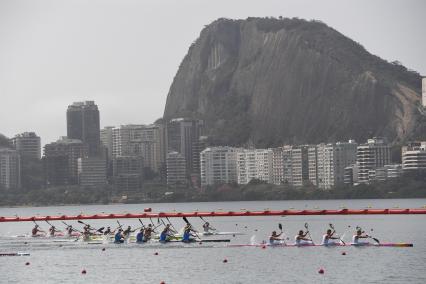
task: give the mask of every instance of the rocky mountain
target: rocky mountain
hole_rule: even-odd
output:
[[[423,120],[419,111],[421,96],[421,79],[418,73],[408,70],[397,62],[390,63],[366,51],[362,46],[321,22],[296,19],[249,18],[245,20],[220,19],[205,27],[184,58],[170,88],[163,118],[188,117],[201,118],[206,121],[207,135],[211,136],[214,144],[242,145],[250,141],[259,147],[277,146],[286,143],[313,143],[339,141],[353,138],[360,142],[371,136],[386,136],[392,141],[404,140],[420,127],[419,123]]]

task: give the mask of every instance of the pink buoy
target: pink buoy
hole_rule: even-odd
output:
[[[25,264],[26,266],[30,265],[30,262],[26,262]]]
[[[86,274],[87,273],[85,269],[84,268],[81,272],[81,274]]]
[[[346,252],[343,252],[340,254],[345,255],[346,255]]]
[[[318,273],[320,274],[324,274],[324,272],[325,272],[323,268],[319,269]]]
[[[227,263],[228,261],[229,260],[225,259],[224,258],[223,263]]]

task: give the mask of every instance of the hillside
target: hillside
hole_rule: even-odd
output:
[[[422,120],[417,109],[420,102],[421,80],[419,75],[396,63],[390,63],[366,51],[362,46],[321,22],[296,19],[279,19],[249,18],[245,20],[220,19],[205,27],[184,58],[170,88],[164,113],[165,119],[183,116],[201,118],[206,121],[207,135],[211,136],[214,144],[241,145],[250,141],[259,147],[276,146],[285,143],[308,143],[329,142],[353,138],[360,142],[371,136],[385,136],[394,141],[400,141],[411,135]]]

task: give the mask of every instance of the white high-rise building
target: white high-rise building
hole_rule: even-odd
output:
[[[20,156],[18,151],[5,148],[0,148],[0,191],[2,190],[19,189],[21,186],[21,171]]]
[[[309,178],[312,183],[323,189],[330,189],[336,186],[344,183],[345,173],[345,168],[356,163],[357,145],[354,141],[350,140],[349,142],[341,142],[326,144],[320,144],[314,147],[310,147],[309,164]],[[316,165],[316,177],[313,170],[310,169],[314,167],[311,163]],[[316,161],[313,157],[313,149],[316,149]],[[315,180],[317,184],[314,183]]]
[[[201,182],[202,186],[218,184],[223,183],[228,183],[237,182],[237,153],[242,150],[238,148],[229,147],[225,146],[215,147],[207,148],[200,153]]]
[[[407,145],[402,147],[402,168],[404,171],[413,170],[425,170],[426,168],[426,141],[422,142],[412,142]]]
[[[123,125],[112,130],[112,157],[127,156],[142,156],[144,160],[144,166],[151,168],[154,172],[158,171],[163,160],[161,151],[162,147],[161,134],[162,129],[160,125],[154,125]]]
[[[273,155],[273,151],[270,149],[245,149],[238,153],[237,164],[238,184],[245,184],[249,183],[253,179],[258,179],[264,181],[268,183],[272,183],[272,177],[273,173],[272,169]]]
[[[112,126],[107,126],[100,130],[100,138],[101,144],[107,151],[107,155],[108,159],[112,159],[113,155],[113,131],[114,127]]]
[[[358,183],[369,183],[369,171],[390,164],[390,146],[385,142],[383,138],[376,138],[368,139],[367,143],[358,146],[357,149],[358,176]]]
[[[15,137],[11,139],[12,146],[16,149],[21,156],[22,157],[26,157],[36,159],[40,159],[41,157],[41,146],[40,137],[35,134],[37,133],[31,132],[26,132],[19,134],[15,135]]]

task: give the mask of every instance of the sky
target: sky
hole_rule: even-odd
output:
[[[138,0],[0,0],[0,133],[10,137],[26,131],[34,131],[42,138],[42,144],[50,143],[66,135],[66,108],[75,101],[94,100],[99,107],[102,127],[126,124],[149,124],[162,116],[169,88],[181,62],[192,42],[196,40],[204,26],[219,18],[244,19],[248,17],[294,17],[320,20],[364,46],[368,51],[389,61],[397,60],[410,69],[426,76],[426,16],[426,0],[325,0],[263,0],[259,1],[243,0]]]

